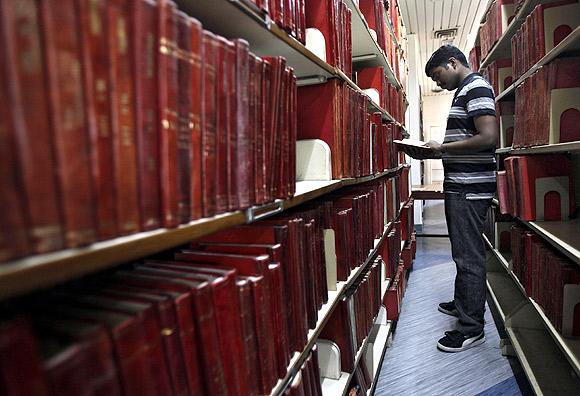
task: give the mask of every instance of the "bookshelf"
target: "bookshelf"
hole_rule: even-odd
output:
[[[496,98],[496,102],[508,99],[514,100],[516,87],[520,85],[529,77],[542,67],[558,57],[572,54],[580,51],[580,26],[579,26],[556,46],[551,50],[540,60],[527,71],[517,80],[500,94]]]
[[[510,269],[509,261],[503,254],[493,247],[490,241],[484,236],[486,244],[501,267],[508,276],[503,278],[503,289],[511,289],[511,293],[519,292],[521,296],[512,296],[512,301],[519,301],[520,303],[532,308],[530,312],[535,315],[537,320],[544,326],[544,330],[551,338],[551,343],[558,347],[576,374],[580,376],[580,340],[576,339],[563,337],[556,329],[544,313],[543,308],[538,305],[531,297],[528,297],[524,288],[515,274]],[[497,282],[500,277],[491,276],[491,280],[488,278],[489,283],[497,287],[501,281]],[[510,278],[514,287],[507,287]],[[536,329],[538,333],[543,329]],[[507,327],[508,320],[505,319]],[[510,310],[514,313],[514,308]]]
[[[546,145],[534,146],[526,148],[515,148],[510,147],[498,149],[496,150],[496,154],[500,155],[509,154],[517,155],[522,154],[539,154],[562,153],[572,153],[580,151],[580,142],[575,141],[573,142],[569,142]]]
[[[371,176],[329,181],[307,181],[297,182],[296,193],[293,198],[246,210],[227,213],[210,218],[200,219],[173,229],[158,229],[95,243],[85,247],[64,250],[42,255],[32,256],[3,264],[0,268],[0,300],[20,295],[37,289],[49,287],[63,281],[85,275],[187,243],[192,240],[226,228],[249,223],[256,220],[256,213],[260,213],[262,218],[281,212],[346,186],[356,185],[381,178],[395,175],[403,167],[400,167]]]
[[[563,221],[550,221],[522,222],[525,224],[535,232],[543,237],[545,241],[546,241],[577,264],[580,265],[580,220],[576,219],[575,220]]]
[[[385,228],[381,237],[374,240],[374,248],[370,251],[368,256],[364,263],[356,269],[352,270],[347,281],[337,283],[337,291],[329,291],[329,301],[318,311],[318,319],[316,328],[309,331],[307,345],[301,353],[297,352],[290,363],[286,377],[280,380],[271,393],[272,396],[277,395],[281,395],[297,373],[316,341],[320,333],[332,314],[338,303],[344,296],[347,290],[368,266],[376,256],[378,246],[382,243],[394,224],[390,222]],[[335,381],[328,379],[322,381],[324,395],[334,395],[339,393],[325,393],[324,390],[325,383],[331,390],[335,390],[341,383],[345,388],[350,383],[351,375],[342,377]],[[356,366],[360,358],[360,354],[366,344],[366,339],[359,351],[355,365]]]
[[[496,59],[507,58],[511,58],[511,39],[525,20],[527,16],[537,5],[547,3],[554,2],[554,0],[526,0],[506,30],[490,50],[486,57],[480,62],[480,72],[493,61]]]

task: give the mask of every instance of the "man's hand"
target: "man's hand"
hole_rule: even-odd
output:
[[[437,141],[431,140],[430,141],[426,143],[426,146],[432,149],[433,153],[436,156],[433,158],[441,158],[441,156],[443,152],[443,145]]]
[[[421,160],[426,159],[431,159],[440,158],[440,155],[438,155],[426,144],[424,148],[409,146],[400,147],[399,149],[404,151],[406,154],[415,159]]]

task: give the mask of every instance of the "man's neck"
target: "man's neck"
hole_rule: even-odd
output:
[[[471,69],[466,67],[462,67],[462,69],[460,72],[460,79],[459,84],[461,84],[469,75],[473,73]]]

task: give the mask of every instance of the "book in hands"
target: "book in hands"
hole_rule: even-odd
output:
[[[409,155],[414,158],[422,158],[433,157],[434,153],[432,148],[426,146],[427,143],[423,141],[411,139],[405,139],[401,140],[394,140],[395,145],[396,143],[398,151],[403,151]]]

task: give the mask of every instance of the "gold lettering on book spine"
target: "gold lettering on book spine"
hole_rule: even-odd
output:
[[[102,34],[102,27],[99,10],[99,6],[100,0],[89,0],[89,15],[90,21],[89,19],[90,30],[92,35],[98,36]]]
[[[117,31],[118,36],[119,52],[123,55],[127,53],[128,49],[127,26],[125,18],[120,17],[122,18],[119,18],[117,26],[118,32]]]

